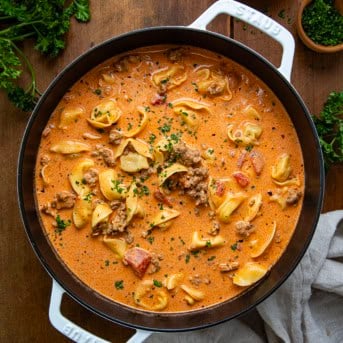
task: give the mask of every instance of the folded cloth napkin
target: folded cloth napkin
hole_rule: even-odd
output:
[[[343,210],[326,213],[320,216],[319,222],[310,246],[298,266],[284,284],[268,298],[257,307],[257,311],[250,313],[239,319],[235,319],[211,328],[190,332],[173,334],[165,333],[154,333],[144,342],[155,343],[173,342],[202,343],[221,342],[250,343],[271,342],[310,343],[343,342]]]

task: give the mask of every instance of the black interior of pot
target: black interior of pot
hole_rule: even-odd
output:
[[[304,253],[312,237],[320,212],[324,189],[323,166],[321,153],[314,127],[307,110],[301,99],[293,88],[270,63],[256,53],[237,42],[223,36],[203,31],[178,27],[165,27],[140,30],[114,38],[92,49],[73,62],[55,79],[41,98],[30,119],[23,140],[19,158],[18,173],[18,195],[23,221],[31,243],[39,258],[51,276],[56,279],[73,298],[91,310],[104,317],[121,324],[152,330],[167,331],[191,330],[212,325],[236,317],[255,306],[273,292],[287,277],[293,270]],[[127,307],[111,301],[98,294],[75,278],[57,256],[47,240],[42,229],[36,212],[34,196],[34,168],[41,135],[50,115],[66,91],[84,74],[105,60],[120,53],[136,48],[156,44],[185,44],[201,47],[225,55],[250,70],[268,85],[284,105],[292,120],[297,131],[302,148],[305,166],[305,190],[303,207],[297,227],[288,248],[266,278],[257,285],[235,299],[201,310],[173,314],[163,313],[154,314]]]

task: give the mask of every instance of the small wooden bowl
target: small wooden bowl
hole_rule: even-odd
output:
[[[343,43],[333,46],[327,46],[319,44],[316,43],[309,38],[305,32],[302,25],[302,17],[305,6],[306,7],[314,0],[302,0],[302,1],[298,10],[297,23],[297,31],[300,38],[305,45],[312,50],[321,53],[332,53],[336,52],[341,51],[343,50]]]

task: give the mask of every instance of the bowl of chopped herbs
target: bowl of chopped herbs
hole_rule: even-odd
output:
[[[303,0],[299,7],[297,22],[297,30],[300,38],[307,47],[317,52],[324,53],[331,53],[343,50],[343,0]]]

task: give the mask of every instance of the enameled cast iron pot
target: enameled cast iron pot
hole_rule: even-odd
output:
[[[321,208],[324,189],[323,166],[321,152],[314,126],[305,105],[289,81],[294,53],[294,39],[288,31],[268,17],[246,6],[231,0],[220,0],[214,4],[189,27],[165,27],[149,28],[131,32],[109,40],[90,50],[75,60],[58,75],[45,92],[34,110],[26,128],[20,151],[18,167],[18,195],[22,218],[29,239],[40,260],[54,281],[49,314],[52,324],[62,333],[77,342],[105,342],[80,328],[61,315],[60,310],[61,299],[64,292],[90,310],[105,318],[120,324],[136,328],[137,332],[130,341],[140,341],[149,335],[151,331],[183,331],[204,328],[234,318],[254,307],[274,291],[292,272],[303,255],[313,235]],[[302,211],[294,234],[284,254],[263,280],[236,298],[204,309],[180,313],[151,313],[129,307],[113,302],[99,294],[78,280],[57,256],[45,235],[40,223],[35,204],[34,175],[35,162],[42,132],[51,114],[62,97],[70,87],[88,71],[112,56],[140,47],[166,43],[171,44],[187,44],[207,49],[223,55],[246,67],[268,85],[280,100],[289,114],[298,134],[304,159],[305,175],[305,190]],[[261,56],[243,45],[227,37],[206,31],[206,27],[219,13],[225,13],[245,21],[263,31],[283,45],[283,55],[280,68],[277,69]]]

